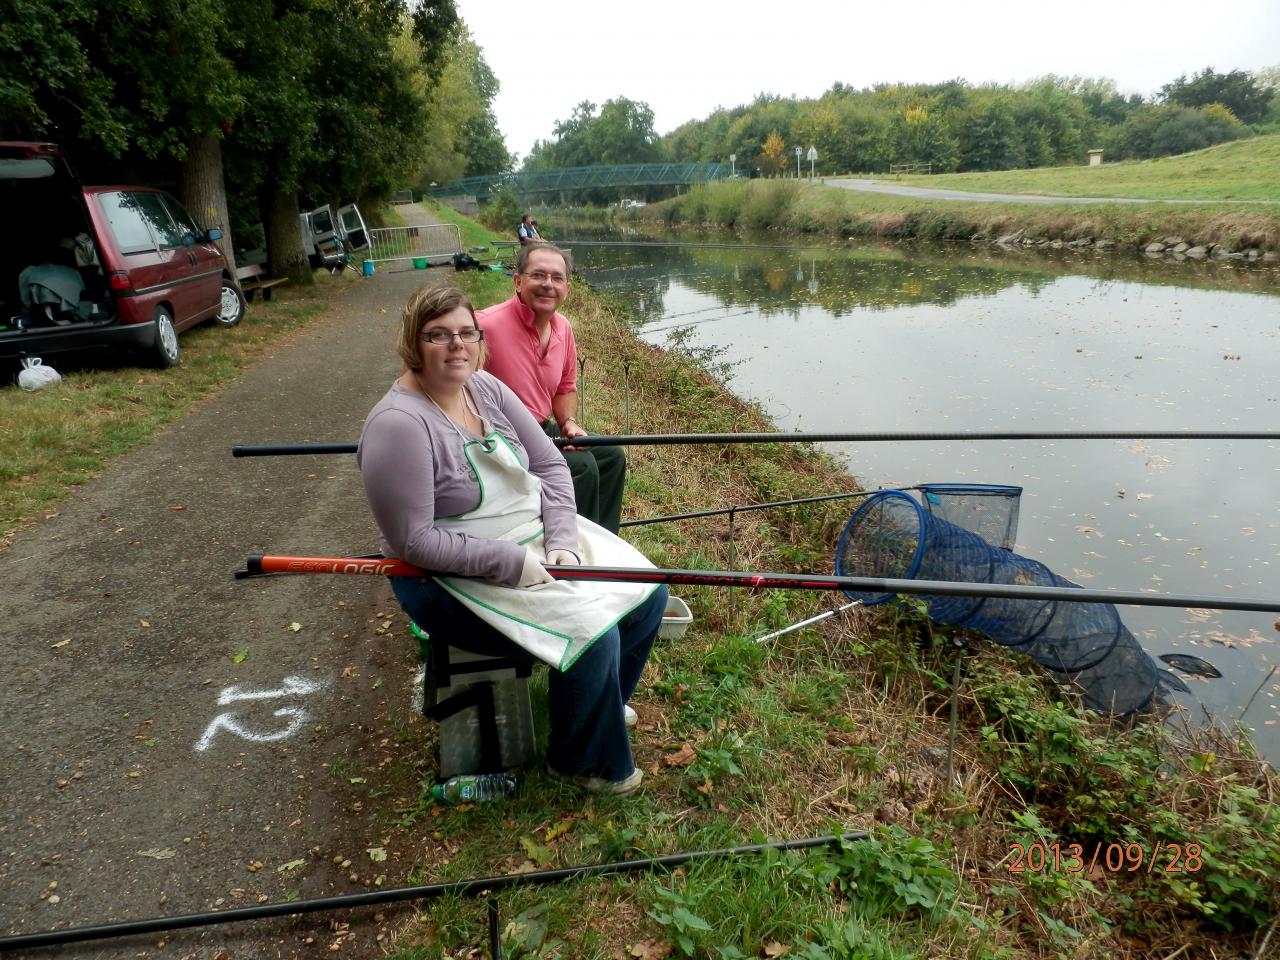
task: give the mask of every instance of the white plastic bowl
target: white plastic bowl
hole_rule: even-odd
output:
[[[683,600],[675,596],[669,596],[664,615],[658,634],[661,639],[675,639],[683,636],[693,619],[690,609]]]

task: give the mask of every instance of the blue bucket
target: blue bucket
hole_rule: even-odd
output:
[[[375,266],[374,261],[367,259],[363,262],[363,276],[373,276],[375,272]]]

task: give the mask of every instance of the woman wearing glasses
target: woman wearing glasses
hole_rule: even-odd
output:
[[[392,577],[392,587],[404,611],[436,641],[487,655],[518,656],[550,664],[550,735],[547,753],[548,770],[594,791],[629,793],[639,786],[642,773],[633,765],[625,723],[625,704],[639,680],[666,606],[666,588],[657,585],[554,581],[543,564],[652,566],[635,548],[576,514],[572,483],[564,459],[512,390],[481,369],[485,354],[484,335],[466,298],[456,289],[442,285],[419,290],[404,308],[397,348],[404,371],[367,417],[356,456],[385,554],[444,575],[428,578]]]

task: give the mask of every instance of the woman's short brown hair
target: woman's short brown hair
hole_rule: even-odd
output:
[[[408,369],[416,371],[423,367],[420,336],[426,324],[461,307],[466,309],[476,324],[474,307],[466,296],[457,288],[447,284],[436,284],[422,287],[411,296],[402,311],[400,330],[396,348],[398,354]],[[482,339],[479,345],[476,369],[482,369],[487,355],[486,345]]]

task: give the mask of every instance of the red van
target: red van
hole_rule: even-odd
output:
[[[172,366],[180,362],[179,332],[207,320],[226,326],[238,325],[244,314],[244,299],[217,244],[221,231],[201,229],[173,197],[155,188],[128,186],[82,187],[63,152],[54,144],[0,141],[0,208],[19,229],[0,232],[0,361],[104,349],[137,352],[157,366]]]

